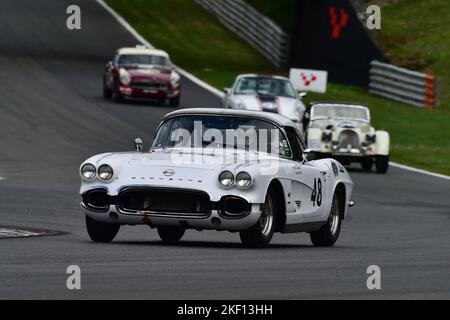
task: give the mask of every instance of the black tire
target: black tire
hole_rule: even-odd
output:
[[[170,98],[169,101],[169,105],[172,107],[179,107],[180,103],[180,95],[176,96],[178,97]]]
[[[276,226],[278,222],[277,199],[272,189],[270,189],[266,196],[265,207],[263,212],[260,218],[256,224],[252,227],[244,231],[240,231],[240,238],[242,243],[245,247],[252,248],[263,248],[268,246],[272,238],[275,231]]]
[[[104,80],[103,85],[103,96],[105,99],[109,99],[111,98],[113,94],[112,90],[109,89],[106,84]]]
[[[158,233],[162,241],[166,243],[173,244],[179,242],[184,235],[186,230],[182,227],[162,226],[157,228]]]
[[[115,238],[119,231],[121,225],[115,224],[111,224],[98,222],[87,216],[86,217],[86,226],[88,234],[92,241],[97,242],[103,243],[107,243],[111,242]]]
[[[338,239],[340,232],[342,223],[341,204],[341,198],[338,193],[334,193],[332,206],[330,212],[330,216],[327,222],[318,230],[310,233],[310,237],[312,242],[314,246],[321,247],[330,247],[334,245]]]
[[[376,170],[378,174],[383,174],[387,173],[389,166],[389,156],[376,156],[375,161]]]
[[[373,167],[374,163],[374,161],[372,157],[368,157],[370,158],[364,158],[361,162],[362,169],[365,171],[371,171]]]
[[[115,85],[113,94],[113,98],[115,102],[119,103],[123,102],[124,97],[122,93],[121,93],[118,85]]]

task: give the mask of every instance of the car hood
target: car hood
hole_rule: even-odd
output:
[[[305,108],[303,104],[299,100],[294,98],[284,97],[266,98],[257,96],[247,95],[240,95],[236,97],[236,104],[239,108],[239,105],[244,105],[246,110],[251,110],[271,112],[278,113],[294,121],[299,121]]]
[[[131,152],[123,153],[109,153],[95,156],[85,161],[82,165],[90,163],[98,167],[104,164],[108,164],[114,169],[114,179],[125,178],[132,178],[141,179],[142,177],[158,179],[164,177],[169,177],[176,179],[183,177],[187,177],[191,179],[200,179],[209,178],[213,175],[217,175],[224,170],[228,170],[233,172],[242,171],[248,171],[256,175],[259,167],[270,166],[277,160],[281,160],[278,156],[252,151],[229,149],[205,149],[176,148],[172,149],[159,149],[144,153]]]
[[[153,81],[168,82],[170,81],[171,73],[171,69],[149,68],[126,67],[125,69],[127,70],[133,80],[142,80]]]

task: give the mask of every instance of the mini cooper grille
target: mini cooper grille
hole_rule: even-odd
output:
[[[178,214],[203,215],[211,213],[212,207],[209,197],[206,193],[198,191],[184,190],[150,189],[146,188],[138,189],[132,188],[134,189],[126,189],[119,194],[118,205],[121,211],[133,213],[141,211],[145,211],[164,214],[171,214],[169,213]]]
[[[141,81],[135,81],[131,83],[131,87],[136,89],[153,90],[166,90],[168,89],[168,85],[164,83],[156,83]]]
[[[339,148],[348,148],[349,145],[352,148],[359,148],[359,138],[357,134],[353,131],[349,130],[346,130],[342,131],[339,137],[339,142],[338,144]]]

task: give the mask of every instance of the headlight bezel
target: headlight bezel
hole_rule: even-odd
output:
[[[109,181],[113,178],[114,174],[114,170],[113,169],[110,165],[106,164],[102,164],[102,165],[98,167],[97,171],[97,175],[100,180],[105,181]],[[102,170],[106,168],[109,172],[106,172]],[[107,176],[104,176],[104,173],[107,173]]]
[[[225,170],[221,172],[218,177],[219,184],[224,188],[228,189],[233,187],[235,183],[235,178],[234,173],[228,170]],[[223,175],[229,175],[228,178],[229,181],[230,180],[231,181],[227,184],[223,183],[224,180],[226,180],[228,179],[227,178],[223,179]]]
[[[91,181],[95,179],[97,175],[97,169],[94,164],[89,163],[87,163],[83,165],[80,170],[80,174],[83,179],[87,181]],[[84,170],[88,167],[90,167],[93,169],[89,171],[92,172],[92,175],[88,177],[87,176],[86,177],[84,173],[88,171]]]
[[[252,187],[253,183],[253,178],[250,173],[249,173],[245,171],[242,171],[238,173],[235,178],[235,184],[239,189],[246,190]],[[246,180],[249,182],[244,185],[240,184],[239,181],[241,180]],[[242,179],[243,174],[247,176],[246,179]]]

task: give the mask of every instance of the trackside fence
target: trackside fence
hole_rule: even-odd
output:
[[[275,65],[279,67],[286,65],[287,63],[289,40],[288,35],[277,25],[268,18],[260,13],[250,5],[242,0],[193,0],[198,4],[218,17],[220,22],[229,29],[245,40],[255,48]]]
[[[437,94],[437,83],[436,78],[432,75],[413,71],[377,61],[372,61],[371,64],[370,74],[369,93],[387,98],[407,104],[422,108],[429,109],[436,107],[438,103]]]

